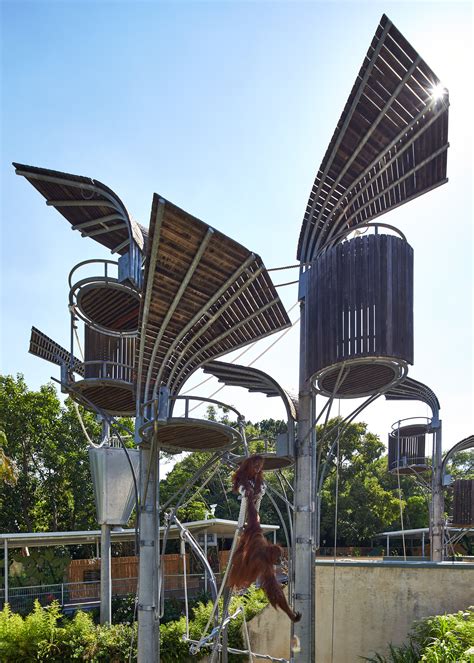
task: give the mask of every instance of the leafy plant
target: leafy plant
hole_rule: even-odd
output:
[[[470,607],[466,611],[431,617],[415,623],[409,635],[409,642],[401,646],[389,645],[389,656],[378,654],[364,660],[374,663],[472,663],[474,650],[474,608]]]

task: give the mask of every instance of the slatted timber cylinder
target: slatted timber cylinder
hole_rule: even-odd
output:
[[[462,480],[455,480],[453,487],[454,496],[452,525],[462,527],[474,527],[474,479],[466,479]]]
[[[133,369],[136,338],[128,336],[122,337],[107,335],[85,325],[84,346],[84,380],[75,383],[75,388],[94,405],[104,410],[109,414],[127,416],[135,414],[135,401],[133,391]]]
[[[418,473],[428,471],[429,467],[425,453],[425,448],[426,434],[429,427],[425,424],[412,424],[395,429],[388,435],[388,468],[389,472],[403,474]]]
[[[319,391],[326,395],[334,395],[340,398],[351,398],[368,396],[396,383],[405,376],[407,364],[413,364],[413,249],[403,238],[387,234],[375,234],[344,241],[324,250],[312,264],[307,273],[306,296],[307,321],[306,334],[306,377],[314,381]]]

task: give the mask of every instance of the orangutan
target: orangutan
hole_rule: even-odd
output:
[[[259,520],[256,504],[263,486],[263,460],[261,456],[256,455],[248,458],[243,462],[233,476],[233,491],[238,492],[241,486],[248,501],[247,514],[247,521],[234,556],[228,580],[228,585],[236,589],[245,589],[258,579],[271,604],[275,608],[280,607],[294,623],[301,618],[300,613],[295,613],[288,604],[281,585],[277,581],[275,573],[275,566],[281,558],[282,550],[278,545],[272,544],[265,538]]]

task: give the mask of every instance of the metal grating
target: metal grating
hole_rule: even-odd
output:
[[[36,328],[32,327],[31,332],[29,352],[34,355],[46,360],[57,365],[67,364],[70,367],[71,356],[70,352]],[[72,371],[84,377],[84,363],[75,357],[73,357],[73,362]]]
[[[315,179],[306,209],[300,234],[297,256],[302,262],[311,262],[325,245],[336,240],[340,232],[369,222],[383,214],[446,182],[448,136],[448,92],[438,100],[432,90],[441,83],[439,79],[387,17],[383,15]]]
[[[140,312],[139,337],[136,356],[138,387],[142,392],[142,401],[151,398],[153,386],[167,385],[172,395],[178,393],[185,380],[198,368],[208,361],[289,326],[290,321],[261,259],[233,240],[155,194],[152,207],[149,239],[146,258],[145,283]]]

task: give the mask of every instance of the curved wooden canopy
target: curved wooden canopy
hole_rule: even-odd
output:
[[[383,214],[446,182],[448,118],[448,92],[439,88],[439,79],[387,17],[383,15],[317,174],[308,202],[299,238],[297,257],[302,262],[311,262],[322,248],[333,241],[343,231],[369,222]]]
[[[426,385],[411,378],[407,377],[403,382],[385,392],[385,398],[388,400],[418,400],[428,405],[432,409],[433,416],[437,416],[440,408],[439,402],[434,392]]]
[[[260,257],[228,237],[155,194],[153,200],[147,249],[144,288],[140,311],[139,335],[135,363],[140,401],[146,401],[155,396],[160,385],[166,385],[172,395],[178,393],[185,380],[198,368],[208,361],[289,326],[290,321]]]
[[[203,366],[204,373],[210,374],[216,377],[218,381],[228,386],[236,386],[244,388],[251,392],[257,392],[265,394],[268,397],[281,397],[287,412],[287,418],[292,419],[296,421],[297,417],[298,399],[292,396],[277,383],[272,377],[260,370],[250,367],[218,361],[211,361]]]
[[[79,231],[83,237],[90,237],[106,247],[113,253],[125,254],[128,250],[130,242],[134,241],[142,252],[146,238],[146,230],[131,218],[119,197],[109,188],[100,182],[91,178],[17,163],[13,163],[16,174],[23,176],[46,198],[46,204],[56,208],[70,223],[73,229]]]

